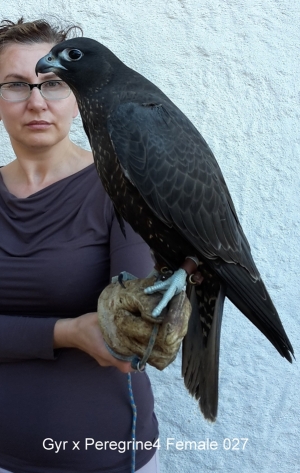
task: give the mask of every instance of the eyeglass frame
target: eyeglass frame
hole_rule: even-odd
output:
[[[51,100],[49,101],[58,100],[62,100],[69,97],[71,93],[71,89],[68,85],[69,90],[69,94],[65,97],[61,98],[53,98],[49,99],[44,96],[41,88],[43,84],[50,82],[66,82],[60,79],[50,79],[37,84],[32,84],[22,81],[13,81],[2,83],[0,83],[0,97],[4,100],[8,102],[15,102],[13,103],[25,101],[29,99],[31,95],[33,88],[35,88],[39,89],[41,96],[46,100]],[[10,84],[16,84],[14,83],[21,84],[25,84],[29,86],[29,93],[28,97],[21,99],[17,100],[13,100],[7,99],[3,97],[1,89],[3,85]]]

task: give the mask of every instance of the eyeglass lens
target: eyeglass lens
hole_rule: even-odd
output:
[[[26,100],[30,96],[32,87],[30,84],[21,82],[12,82],[1,85],[1,95],[5,100],[16,101]],[[70,88],[65,82],[61,81],[45,81],[37,86],[41,93],[44,98],[50,100],[56,100],[66,98],[70,95]]]

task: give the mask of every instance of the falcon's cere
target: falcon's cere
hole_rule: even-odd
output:
[[[215,420],[217,414],[218,394],[218,376],[220,333],[224,299],[228,297],[236,306],[269,340],[283,357],[291,362],[292,347],[251,255],[250,247],[240,224],[230,195],[220,169],[210,149],[200,134],[190,121],[159,88],[123,63],[108,49],[96,41],[86,38],[76,38],[57,44],[36,66],[36,73],[54,72],[70,86],[77,99],[85,130],[90,142],[99,175],[107,192],[112,200],[121,226],[124,218],[140,234],[153,251],[156,261],[172,270],[180,282],[179,291],[185,286],[186,273],[181,269],[186,257],[191,256],[199,260],[196,276],[200,272],[204,279],[201,285],[187,284],[187,291],[193,307],[187,334],[183,342],[182,372],[185,384],[189,391],[199,402],[200,407],[206,419]],[[172,298],[174,284],[170,288]]]

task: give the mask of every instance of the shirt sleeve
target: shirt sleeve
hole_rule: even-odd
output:
[[[29,359],[34,359],[38,358],[48,360],[54,360],[56,357],[56,350],[53,349],[53,334],[54,326],[58,318],[48,317],[44,318],[0,315],[0,362],[8,362]]]
[[[116,217],[110,200],[100,185],[98,176],[95,176],[95,185],[91,186],[93,191],[88,194],[86,204],[79,196],[78,213],[74,212],[72,223],[78,216],[79,222],[77,226],[84,235],[83,245],[80,239],[77,246],[84,255],[80,254],[85,263],[84,269],[94,281],[94,267],[100,264],[99,259],[95,261],[90,255],[94,253],[86,253],[86,248],[100,247],[95,252],[101,254],[103,246],[107,248],[103,256],[105,260],[104,269],[100,267],[99,286],[101,283],[101,289],[97,287],[97,296],[109,281],[111,277],[116,275],[123,271],[127,271],[140,278],[145,277],[152,271],[154,264],[151,257],[149,248],[139,235],[135,233],[129,225],[125,222],[126,239],[121,231],[119,223]],[[26,311],[23,317],[19,307],[18,315],[8,315],[4,310],[0,310],[4,315],[0,315],[0,362],[27,360],[33,359],[56,360],[59,350],[53,350],[53,338],[54,324],[62,317],[53,310],[46,316],[37,309],[30,315],[32,309],[29,305],[25,306]],[[78,285],[79,278],[71,278],[65,281],[59,280],[56,284],[66,283],[66,298],[67,302],[69,295]],[[72,204],[71,210],[76,207],[75,197],[72,193],[72,199],[68,199]],[[68,306],[68,313],[65,317],[72,317],[73,310]],[[89,301],[94,295],[94,288],[89,290],[92,295],[86,296]],[[55,208],[51,213],[55,216],[60,212]],[[49,280],[53,281],[53,276],[49,272]],[[92,175],[86,183],[91,184]],[[66,248],[68,255],[73,252]],[[76,315],[84,313],[84,309]],[[102,207],[97,204],[102,201]],[[83,195],[87,194],[82,190]],[[90,307],[86,312],[91,311]],[[81,274],[79,269],[77,274]],[[63,266],[67,267],[67,263]]]
[[[122,232],[119,223],[116,217],[114,215],[112,222],[110,237],[110,278],[117,275],[122,271],[126,271],[139,278],[146,278],[154,268],[154,262],[151,256],[150,249],[138,234],[134,232],[131,226],[124,221],[126,238]]]
[[[8,362],[32,359],[36,359],[55,360],[59,351],[53,349],[53,336],[54,326],[59,317],[44,317],[46,318],[0,315],[0,362]],[[110,277],[117,275],[122,271],[127,271],[139,278],[146,277],[152,270],[154,266],[149,247],[133,229],[125,222],[126,239],[121,231],[118,219],[114,216],[112,219],[110,235]]]

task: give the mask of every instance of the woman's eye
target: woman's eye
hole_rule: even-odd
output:
[[[16,82],[8,84],[5,86],[9,89],[17,89],[26,88],[27,86],[27,84],[25,83],[19,83]]]
[[[48,81],[44,83],[44,87],[45,86],[48,88],[59,88],[61,84],[61,82],[59,81]]]

